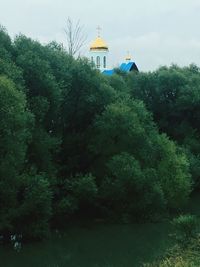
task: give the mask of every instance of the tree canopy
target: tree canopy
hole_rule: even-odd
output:
[[[75,59],[64,50],[62,46],[54,42],[45,46],[20,34],[12,41],[6,31],[1,27],[0,32],[0,231],[4,234],[21,233],[28,238],[40,238],[47,236],[49,227],[66,223],[69,219],[79,215],[93,217],[119,218],[126,215],[132,220],[151,219],[154,214],[179,210],[185,205],[193,189],[199,187],[200,152],[199,95],[200,73],[198,67],[192,65],[186,68],[172,67],[163,67],[152,73],[119,73],[106,78],[90,64],[87,59],[81,58]]]

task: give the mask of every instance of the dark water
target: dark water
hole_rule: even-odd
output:
[[[156,224],[148,224],[114,225],[94,225],[89,227],[71,226],[65,232],[59,233],[54,233],[50,239],[46,242],[30,244],[22,246],[22,250],[19,252],[14,251],[11,247],[0,247],[0,267],[133,267],[141,266],[141,262],[147,262],[152,260],[163,253],[170,245],[168,236],[169,230],[169,224],[163,223]]]

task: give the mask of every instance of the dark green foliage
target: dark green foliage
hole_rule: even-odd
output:
[[[96,159],[92,168],[100,184],[103,183],[103,185],[110,194],[114,194],[117,197],[115,205],[119,203],[126,206],[128,210],[131,209],[137,213],[144,213],[147,215],[145,211],[150,212],[155,209],[167,206],[171,209],[181,207],[186,201],[189,195],[191,186],[188,161],[184,153],[178,150],[174,143],[165,136],[159,134],[152,120],[151,116],[144,107],[142,103],[128,99],[108,106],[106,110],[96,119],[93,135],[94,139],[90,148],[94,154]],[[109,177],[104,182],[103,177]],[[129,194],[127,190],[131,190]],[[113,197],[109,197],[114,201]]]
[[[66,179],[62,186],[61,194],[59,196],[55,207],[56,209],[56,213],[60,216],[69,215],[84,207],[87,210],[88,207],[95,206],[94,201],[96,201],[98,190],[95,179],[91,174],[81,175],[80,174],[73,177],[69,178],[71,179]]]
[[[0,48],[0,57],[3,59],[7,59],[8,61],[11,57],[12,51],[12,44],[11,39],[6,31],[6,29],[0,25],[0,41],[1,39]]]
[[[150,212],[155,212],[158,208],[162,210],[165,204],[165,200],[162,188],[156,180],[156,174],[153,169],[142,170],[140,164],[134,157],[127,153],[123,153],[115,156],[108,162],[109,178],[104,180],[102,186],[102,193],[104,197],[110,202],[110,206],[119,214],[124,213],[135,215],[141,214],[142,217],[148,216]]]
[[[49,61],[45,58],[49,55],[48,49],[44,47],[37,42],[35,42],[23,36],[18,36],[15,41],[14,46],[15,51],[16,63],[23,71],[23,72],[27,94],[28,105],[35,118],[35,126],[32,130],[32,140],[29,147],[28,160],[29,165],[33,165],[39,172],[46,172],[50,176],[54,176],[55,172],[55,164],[53,163],[53,159],[58,150],[59,140],[59,136],[55,131],[57,128],[59,117],[58,118],[61,95],[59,86],[54,76]]]
[[[23,184],[21,188],[20,195],[18,195],[18,199],[20,203],[19,210],[20,213],[17,222],[17,231],[24,233],[26,238],[36,239],[40,239],[47,236],[49,228],[48,225],[51,214],[51,209],[52,193],[49,182],[47,178],[44,174],[36,175],[31,174],[27,175],[20,177]]]
[[[63,92],[63,97],[61,106],[62,122],[62,149],[61,154],[64,174],[70,175],[79,172],[86,172],[91,163],[90,152],[88,151],[88,147],[90,136],[89,130],[97,115],[101,113],[110,102],[112,102],[115,97],[114,89],[108,85],[97,71],[92,69],[86,60],[79,59],[71,65],[71,69],[68,70],[68,75],[70,75],[70,82],[66,83],[67,88]]]
[[[174,229],[173,238],[175,238],[176,243],[177,243],[181,246],[185,246],[191,243],[192,239],[193,239],[197,236],[198,228],[198,221],[196,216],[192,215],[180,215],[180,216],[174,219],[173,218],[172,224]]]
[[[26,109],[26,102],[25,97],[22,92],[17,91],[14,85],[11,81],[4,77],[0,76],[0,231],[5,230],[12,229],[13,225],[12,226],[13,221],[17,215],[17,196],[18,192],[21,182],[19,178],[19,174],[23,171],[23,166],[25,157],[27,142],[30,137],[30,133],[28,127],[31,123],[33,117],[31,115]]]
[[[113,215],[130,217],[135,219],[148,218],[156,214],[179,209],[186,203],[191,191],[191,174],[196,184],[199,184],[200,152],[199,138],[200,134],[199,93],[199,69],[194,66],[183,69],[174,66],[170,68],[162,68],[153,73],[141,73],[133,74],[117,73],[111,77],[105,77],[91,66],[87,59],[75,59],[67,54],[61,45],[53,42],[45,46],[22,35],[17,36],[13,42],[2,27],[0,33],[0,234],[23,233],[26,237],[37,239],[46,236],[51,222],[64,224],[74,215],[92,216]],[[173,138],[180,146],[173,142]]]
[[[156,122],[161,132],[167,133],[170,137],[187,150],[187,155],[189,159],[191,171],[196,187],[199,187],[199,171],[200,163],[199,159],[200,149],[200,120],[199,122],[200,114],[200,96],[199,92],[200,78],[200,72],[198,66],[192,65],[186,68],[180,68],[174,65],[169,68],[163,67],[152,73],[142,73],[138,75],[129,75],[126,79],[129,86],[131,95],[135,98],[142,100],[146,104],[147,108],[151,111]]]
[[[90,174],[86,175],[79,175],[73,178],[69,184],[70,188],[70,190],[74,196],[78,199],[80,203],[84,202],[89,203],[93,203],[94,200],[97,195],[98,190],[96,184],[95,178]]]

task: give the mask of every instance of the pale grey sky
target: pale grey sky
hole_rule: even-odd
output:
[[[176,63],[181,66],[187,65],[191,63],[195,63],[200,66],[200,0],[114,0],[28,0],[0,0],[0,24],[6,27],[10,35],[13,37],[20,32],[44,43],[54,40],[66,44],[64,29],[68,15],[76,22],[79,18],[84,27],[85,31],[88,37],[87,42],[87,46],[83,51],[85,54],[91,42],[97,36],[96,29],[99,24],[103,29],[102,36],[109,45],[110,53],[110,65],[115,66],[122,62],[128,49],[139,68],[144,71],[153,70],[162,65],[169,65],[172,63]]]

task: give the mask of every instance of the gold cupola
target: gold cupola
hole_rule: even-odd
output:
[[[99,25],[97,28],[98,33],[98,37],[93,41],[90,47],[90,51],[98,50],[102,50],[106,51],[104,50],[108,51],[108,47],[106,43],[100,36],[101,29]]]
[[[106,43],[102,38],[98,36],[92,43],[90,47],[90,51],[93,50],[108,50],[108,47]]]
[[[131,59],[132,59],[129,51],[128,50],[126,57],[125,56],[125,61],[131,61]]]
[[[91,43],[89,51],[89,56],[91,61],[95,67],[101,71],[103,71],[107,69],[107,62],[109,50],[108,51],[108,46],[105,41],[101,38],[100,34],[101,28],[99,27],[96,29],[98,30],[98,34],[96,39]]]

